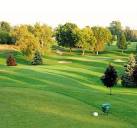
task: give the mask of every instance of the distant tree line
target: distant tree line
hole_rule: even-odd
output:
[[[14,44],[18,46],[24,55],[28,58],[33,58],[36,52],[38,52],[42,55],[43,55],[50,50],[53,44],[53,42],[57,42],[58,45],[64,47],[69,48],[71,53],[73,48],[80,48],[82,51],[82,55],[85,55],[85,50],[90,50],[94,53],[98,54],[100,52],[104,50],[105,44],[107,44],[110,46],[113,42],[117,42],[117,47],[122,50],[122,54],[125,49],[127,49],[128,42],[132,42],[137,41],[137,32],[136,30],[132,30],[128,27],[127,26],[124,30],[120,21],[112,21],[108,27],[92,26],[93,27],[87,26],[83,28],[79,28],[76,24],[72,23],[66,23],[62,25],[58,25],[54,30],[50,26],[43,24],[36,23],[35,25],[25,25],[11,26],[8,22],[2,21],[0,23],[0,43],[3,44]]]

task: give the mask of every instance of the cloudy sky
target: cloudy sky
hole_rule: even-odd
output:
[[[9,22],[13,25],[17,24],[21,24],[25,23],[32,24],[36,22],[46,23],[54,27],[55,27],[59,24],[62,24],[66,22],[73,22],[77,24],[81,27],[82,27],[86,25],[101,25],[106,26],[113,20],[119,20],[122,22],[123,26],[129,26],[132,28],[136,28],[137,30],[137,0],[0,0],[0,20],[5,20]]]

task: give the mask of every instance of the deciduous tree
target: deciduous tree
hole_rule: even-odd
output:
[[[78,40],[77,34],[77,30],[78,28],[76,24],[71,23],[67,23],[63,25],[60,25],[56,28],[55,33],[55,37],[59,45],[61,46],[70,48],[70,53],[71,51],[71,49],[76,46],[77,38]]]
[[[46,51],[47,52],[50,51],[51,47],[53,44],[53,33],[52,28],[46,25],[45,24],[41,25],[38,23],[37,22],[34,26],[34,27],[33,31],[32,28],[29,27],[31,32],[32,30],[35,37],[36,37],[39,43],[39,46],[41,54],[44,55]]]
[[[82,48],[83,53],[81,54],[84,55],[85,54],[85,50],[91,50],[92,48],[92,51],[96,42],[96,38],[94,36],[93,32],[90,27],[86,27],[78,31],[78,41],[76,45],[81,48]]]
[[[96,39],[96,42],[94,46],[94,52],[96,52],[97,56],[99,51],[103,51],[104,50],[104,46],[106,42],[107,44],[110,40],[111,41],[112,36],[110,31],[108,29],[101,27],[92,27],[93,32]]]
[[[28,58],[26,59],[32,59],[36,50],[39,50],[39,45],[38,41],[32,33],[28,31],[28,30],[27,26],[23,25],[21,26],[19,26],[15,28],[12,34],[16,39],[16,45],[20,47],[19,48],[23,54]]]

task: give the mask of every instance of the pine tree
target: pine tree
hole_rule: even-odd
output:
[[[8,67],[9,66],[16,66],[17,64],[16,65],[16,60],[12,54],[9,54],[6,61]]]
[[[135,85],[133,78],[133,72],[136,65],[136,61],[134,56],[132,53],[129,57],[128,64],[123,67],[125,67],[125,71],[121,78],[121,82],[123,86],[127,87],[131,87]]]
[[[134,82],[135,87],[137,87],[137,64],[134,68],[133,74],[132,75]]]
[[[110,96],[112,93],[111,92],[111,88],[115,85],[117,84],[117,76],[118,78],[117,72],[113,66],[111,65],[109,65],[104,73],[104,74],[101,78],[102,83],[103,81],[104,86],[108,87],[109,89],[110,87]]]
[[[122,32],[120,35],[119,33],[118,40],[117,44],[118,48],[122,50],[122,54],[123,52],[123,50],[127,49],[127,44],[125,34]]]
[[[41,65],[43,62],[42,57],[39,51],[36,51],[32,62],[32,65]]]

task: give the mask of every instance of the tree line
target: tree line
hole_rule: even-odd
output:
[[[89,27],[91,26],[87,26],[83,28],[79,28],[76,24],[72,23],[66,23],[62,25],[59,25],[54,29],[49,26],[45,24],[36,23],[35,25],[25,25],[12,26],[7,22],[2,21],[1,23],[0,21],[0,43],[3,44],[14,44],[18,46],[20,50],[28,59],[32,59],[36,53],[37,52],[38,54],[38,52],[42,55],[46,54],[44,53],[50,51],[52,46],[56,41],[59,46],[65,47],[70,49],[70,53],[72,50],[72,48],[78,48],[82,49],[82,55],[84,55],[86,50],[90,50],[94,53],[98,54],[100,52],[104,50],[105,44],[111,45],[113,42],[117,42],[117,45],[119,49],[121,49],[122,53],[125,49],[127,49],[128,42],[130,42],[137,41],[137,33],[135,30],[131,30],[128,26],[124,30],[120,21],[112,21],[108,27],[95,26]]]

